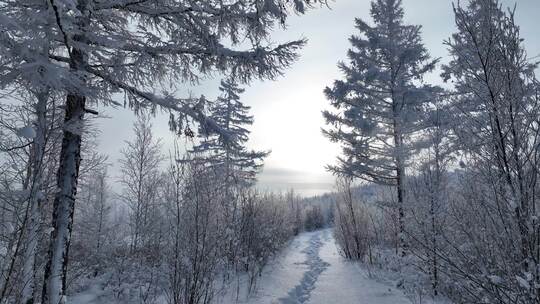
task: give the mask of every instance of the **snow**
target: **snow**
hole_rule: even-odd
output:
[[[304,273],[300,282],[293,288],[289,291],[286,297],[279,300],[283,303],[306,303],[310,300],[311,293],[315,288],[320,275],[327,269],[330,264],[322,260],[319,253],[320,249],[324,244],[319,234],[313,234],[309,240],[307,247],[302,251],[306,256],[305,264],[308,266],[308,270]]]
[[[92,304],[103,303],[101,298],[105,292],[103,290],[101,284],[96,284],[86,291],[70,297],[68,303],[73,304]]]
[[[520,286],[524,289],[528,290],[530,289],[530,285],[528,281],[525,279],[519,276],[516,276],[516,278]]]
[[[503,283],[503,279],[500,277],[495,275],[491,275],[487,277],[489,278],[489,279],[492,283],[497,285]]]
[[[367,270],[357,263],[345,260],[339,254],[330,229],[323,232],[326,240],[324,245],[321,249],[320,255],[323,260],[330,264],[328,268],[321,276],[312,295],[312,299],[309,303],[316,304],[331,303],[335,304],[348,303],[371,304],[402,304],[411,303],[403,293],[403,292],[389,285],[382,283],[370,278]]]
[[[252,292],[248,295],[247,290],[248,280],[247,276],[242,276],[231,286],[227,286],[222,294],[215,298],[213,304],[330,304],[408,304],[412,303],[401,290],[395,288],[387,283],[373,279],[368,275],[368,271],[358,263],[345,260],[338,252],[331,229],[299,234],[289,245],[269,263],[258,280]],[[84,292],[69,297],[69,304],[93,304],[102,303],[105,298],[102,281]],[[166,304],[165,297],[160,297],[157,304]]]
[[[217,298],[215,304],[267,304],[271,303],[296,304],[302,303],[317,304],[349,304],[353,303],[364,304],[410,304],[411,302],[401,291],[389,285],[370,279],[366,270],[357,263],[347,261],[339,255],[332,233],[331,229],[300,234],[276,260],[270,264],[259,280],[257,290],[249,297],[236,302],[232,296]]]
[[[283,252],[277,256],[267,266],[256,285],[256,289],[252,292],[250,296],[246,296],[247,282],[247,278],[244,277],[240,278],[240,295],[237,302],[236,288],[229,288],[228,293],[218,298],[213,302],[216,304],[233,304],[237,303],[248,304],[278,303],[279,299],[287,297],[289,291],[297,285],[302,279],[305,272],[308,271],[308,265],[305,263],[306,259],[306,254],[302,251],[308,247],[308,243],[311,237],[311,233],[304,233],[295,238]]]
[[[232,286],[228,286],[223,293],[214,299],[214,304],[344,304],[411,304],[410,300],[401,291],[389,285],[370,278],[367,271],[357,263],[348,261],[339,255],[332,233],[332,229],[326,229],[313,232],[302,233],[293,240],[286,249],[275,257],[267,266],[258,280],[254,289],[249,295],[247,292],[248,276],[241,276]],[[69,297],[69,304],[93,304],[102,303],[106,297],[103,288],[103,282],[98,282],[93,287],[81,293]],[[165,297],[159,297],[158,304],[166,303]]]

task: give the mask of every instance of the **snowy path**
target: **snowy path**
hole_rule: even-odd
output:
[[[368,278],[367,273],[356,264],[345,260],[339,255],[330,229],[301,234],[291,244],[262,275],[259,279],[257,292],[248,299],[243,301],[230,301],[222,298],[218,303],[267,304],[400,304],[410,304],[401,291]]]
[[[306,256],[305,264],[308,266],[308,270],[304,273],[300,283],[290,290],[287,296],[280,299],[280,302],[285,304],[308,303],[311,293],[314,289],[319,277],[326,269],[330,264],[322,260],[319,254],[320,249],[323,244],[320,237],[320,234],[313,234],[308,242],[308,246],[302,251]]]

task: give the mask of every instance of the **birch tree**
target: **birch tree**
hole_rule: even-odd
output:
[[[146,115],[141,115],[134,124],[133,129],[135,137],[132,141],[126,142],[127,147],[121,151],[123,157],[120,161],[122,174],[120,181],[124,188],[121,196],[124,202],[129,206],[130,212],[130,226],[132,234],[131,250],[135,252],[148,244],[149,234],[152,230],[152,226],[156,224],[152,216],[156,208],[158,183],[160,179],[160,164],[163,159],[161,152],[161,143],[159,139],[155,139],[152,132],[152,126],[150,122],[150,117]]]
[[[444,68],[444,77],[455,84],[455,89],[459,94],[452,99],[452,105],[456,110],[454,120],[461,123],[454,128],[462,150],[468,157],[463,159],[463,164],[477,180],[470,191],[482,193],[484,198],[471,193],[470,202],[478,214],[491,219],[483,229],[490,232],[486,240],[464,236],[465,243],[472,243],[483,252],[497,251],[496,256],[514,256],[516,259],[494,260],[485,259],[480,252],[472,253],[474,264],[467,278],[483,292],[479,294],[467,294],[474,299],[481,297],[500,303],[510,301],[522,303],[540,303],[540,293],[538,287],[539,279],[538,222],[536,218],[539,134],[538,116],[539,112],[538,83],[534,71],[538,66],[528,59],[514,14],[514,9],[505,11],[498,0],[474,0],[464,7],[460,3],[454,6],[456,33],[446,41],[452,60]],[[493,273],[483,277],[477,274],[486,264]],[[477,225],[465,226],[460,229],[465,233]],[[455,264],[457,255],[449,256],[445,254]],[[500,247],[492,248],[492,243],[500,243]]]
[[[12,269],[10,276],[3,273],[0,285],[0,301],[8,295],[9,286],[16,287],[16,300],[25,303],[34,299],[37,294],[36,287],[40,285],[37,276],[39,266],[36,261],[43,232],[42,227],[43,213],[47,200],[51,192],[51,182],[56,162],[56,157],[54,152],[58,152],[58,121],[59,111],[54,108],[54,99],[46,93],[43,87],[22,87],[13,92],[13,97],[19,99],[23,104],[18,104],[13,101],[8,102],[0,107],[0,135],[2,139],[0,146],[0,163],[5,167],[0,170],[0,176],[5,183],[8,178],[11,182],[2,184],[0,209],[10,210],[17,220],[14,224],[14,236],[19,241],[10,244],[18,248],[17,254],[10,257],[11,262],[2,263],[2,268]],[[10,220],[5,219],[7,224]]]

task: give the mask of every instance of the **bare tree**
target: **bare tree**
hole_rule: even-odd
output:
[[[122,195],[121,193],[122,200],[130,207],[130,227],[132,232],[131,249],[134,252],[149,244],[152,230],[156,228],[156,220],[153,216],[155,211],[158,198],[157,191],[160,178],[160,165],[163,159],[161,152],[161,144],[159,139],[154,139],[152,132],[152,126],[150,122],[150,116],[144,114],[139,116],[133,127],[134,135],[134,140],[125,143],[128,146],[121,151],[123,157],[120,161],[122,174],[120,181],[123,186]]]

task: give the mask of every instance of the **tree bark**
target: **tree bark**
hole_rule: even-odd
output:
[[[77,189],[81,156],[81,144],[86,97],[77,92],[68,92],[66,98],[62,145],[57,176],[57,190],[54,201],[52,223],[53,229],[49,246],[47,263],[45,267],[42,300],[42,304],[53,304],[66,303],[66,280],[70,242],[73,227],[74,207]],[[72,71],[84,71],[88,60],[86,52],[78,46],[71,46],[68,36],[64,31],[59,10],[54,1],[50,0],[56,17],[57,25],[64,36],[64,42],[70,56],[70,67]],[[84,34],[90,21],[87,0],[77,0],[76,5],[81,14],[76,22],[78,33],[71,38],[75,42],[82,42],[86,41]]]
[[[81,128],[83,123],[84,113],[85,97],[69,94],[67,97],[61,155],[59,168],[57,174],[57,185],[58,191],[55,196],[53,208],[53,228],[48,256],[49,256],[45,269],[45,277],[43,289],[43,304],[57,304],[61,302],[66,293],[66,276],[70,241],[73,225],[74,208],[81,156],[81,133],[76,130]]]
[[[52,224],[53,228],[48,253],[48,259],[45,269],[42,299],[44,304],[57,304],[62,302],[66,293],[66,278],[69,249],[73,224],[74,208],[81,157],[81,141],[86,98],[78,94],[68,93],[66,101],[62,145],[59,168],[57,172],[57,192],[54,199]],[[73,48],[71,52],[71,69],[80,69],[84,63],[85,55],[81,50]]]

